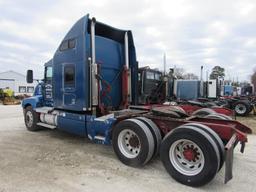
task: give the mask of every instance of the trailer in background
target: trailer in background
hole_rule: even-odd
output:
[[[231,85],[224,85],[223,88],[223,95],[221,96],[233,96],[233,86]]]
[[[202,96],[201,91],[201,81],[197,80],[188,80],[178,79],[174,81],[174,95],[175,95],[177,99],[184,100],[194,100]]]

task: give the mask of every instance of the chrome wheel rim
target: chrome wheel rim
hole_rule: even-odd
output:
[[[199,174],[202,170],[204,166],[205,162],[204,154],[203,153],[199,146],[195,143],[193,141],[184,139],[182,139],[175,141],[171,146],[169,152],[169,157],[172,164],[175,169],[183,175],[192,176]]]
[[[31,127],[33,123],[33,115],[31,111],[27,111],[26,116],[26,123],[28,127]]]
[[[245,105],[241,104],[237,104],[235,108],[235,111],[239,114],[243,114],[246,112],[246,108]]]
[[[141,143],[139,138],[137,134],[133,131],[128,129],[124,129],[123,132],[122,130],[118,136],[118,146],[120,150],[120,151],[125,157],[130,158],[136,158],[140,152],[141,148]]]

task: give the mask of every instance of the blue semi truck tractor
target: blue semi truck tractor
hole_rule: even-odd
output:
[[[137,64],[132,34],[128,31],[116,29],[102,23],[98,22],[94,19],[89,19],[88,14],[75,23],[75,24],[67,34],[59,46],[52,59],[45,64],[45,69],[44,80],[36,88],[34,96],[24,100],[22,104],[25,111],[26,126],[32,131],[36,131],[39,127],[55,128],[62,129],[68,132],[83,136],[87,136],[91,139],[101,143],[108,144],[110,143],[109,129],[115,121],[111,115],[107,116],[109,110],[114,111],[127,108],[127,104],[136,104],[136,88],[131,93],[131,87],[137,87]],[[33,71],[29,70],[27,76],[28,82],[33,80]]]
[[[195,186],[203,185],[211,181],[226,161],[226,182],[232,178],[233,149],[239,140],[242,144],[242,150],[247,139],[246,134],[250,132],[249,128],[235,121],[229,120],[206,119],[195,117],[189,117],[183,110],[176,108],[168,108],[148,106],[137,106],[138,94],[138,65],[135,48],[131,31],[117,29],[100,22],[86,15],[76,22],[61,42],[52,59],[45,64],[44,80],[39,83],[35,90],[34,96],[24,99],[22,103],[24,114],[25,125],[29,131],[37,131],[44,128],[57,129],[88,138],[96,143],[112,145],[115,153],[120,161],[129,166],[139,167],[144,165],[159,154],[165,168],[174,179],[186,185]],[[27,83],[33,82],[33,70],[27,70]]]

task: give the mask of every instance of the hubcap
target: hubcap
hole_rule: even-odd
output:
[[[189,140],[183,139],[182,139],[175,141],[171,146],[169,152],[169,157],[172,164],[176,170],[185,175],[189,176],[193,176],[199,174],[202,170],[204,166],[205,161],[203,152],[202,151],[198,145],[193,142]]]
[[[239,114],[244,114],[246,111],[246,107],[242,104],[237,104],[235,108],[235,111]]]
[[[125,130],[121,131],[118,137],[118,146],[121,152],[125,157],[129,158],[133,158],[137,157],[141,149],[140,139],[139,138],[137,134],[133,131],[128,129],[123,129]]]
[[[31,127],[33,123],[33,115],[31,111],[27,111],[26,114],[26,123],[28,127]]]

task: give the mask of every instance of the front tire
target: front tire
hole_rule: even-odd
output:
[[[160,156],[164,166],[168,172],[174,179],[183,184],[190,186],[200,186],[204,185],[212,180],[215,176],[219,168],[220,158],[218,148],[216,144],[209,134],[203,130],[196,127],[186,126],[180,126],[169,133],[165,137],[162,143],[160,151]]]
[[[39,115],[33,110],[31,106],[29,106],[24,109],[24,118],[25,124],[27,128],[27,130],[32,131],[37,131],[41,128],[36,124],[39,122]]]

